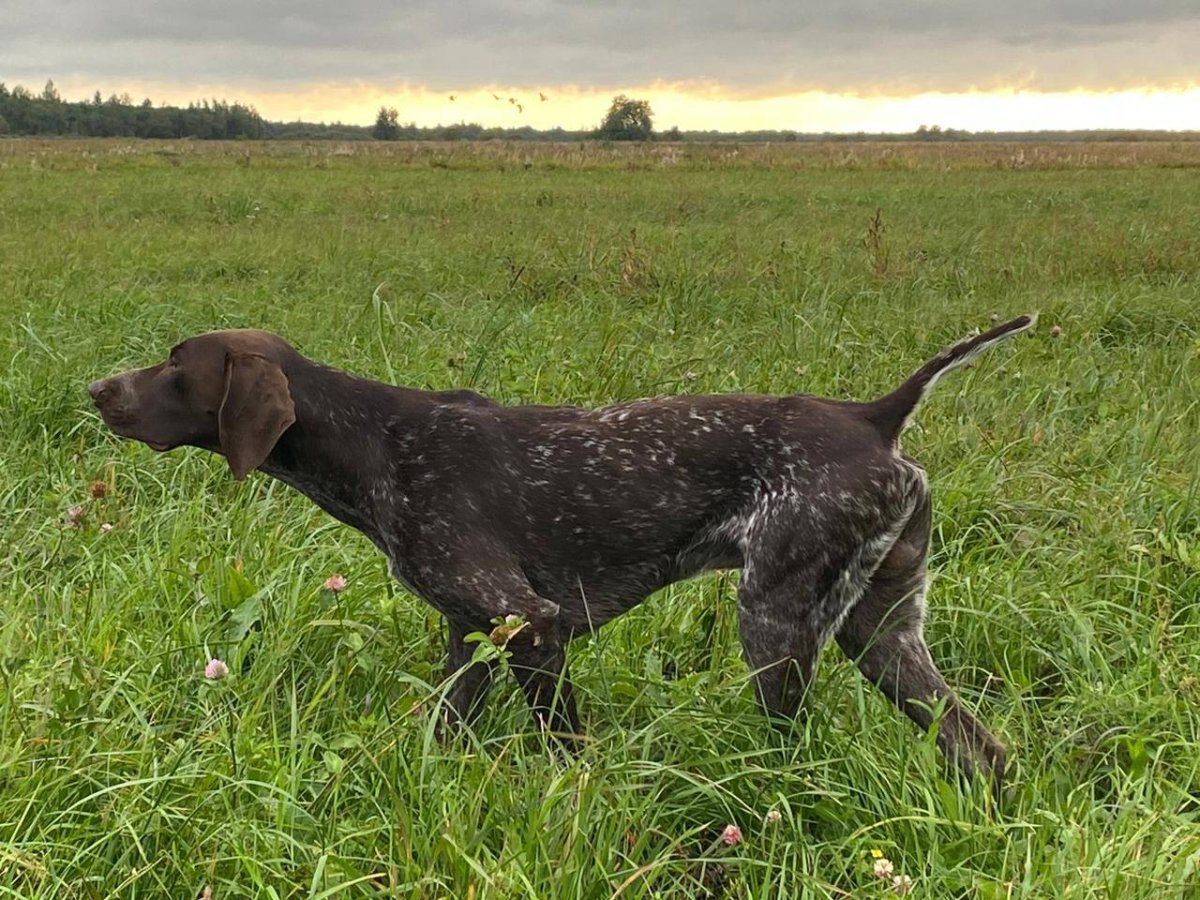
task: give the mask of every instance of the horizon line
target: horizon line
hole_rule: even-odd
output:
[[[215,99],[252,109],[269,122],[370,127],[380,108],[397,108],[400,120],[425,128],[462,125],[519,130],[587,132],[598,126],[612,97],[622,94],[650,102],[659,131],[735,133],[769,131],[802,134],[914,134],[921,125],[963,132],[1110,131],[1114,130],[1187,132],[1200,129],[1200,83],[1054,91],[1023,85],[887,94],[876,91],[796,91],[789,93],[730,91],[717,86],[669,83],[613,88],[571,85],[541,88],[485,86],[447,92],[412,84],[385,85],[360,82],[254,87],[230,84],[185,85],[147,81],[97,80],[82,90],[83,79],[72,77],[61,80],[49,78],[59,93],[83,98],[65,102],[89,103],[95,95],[150,99],[155,106],[185,106]],[[18,82],[10,84],[37,99],[42,93]]]

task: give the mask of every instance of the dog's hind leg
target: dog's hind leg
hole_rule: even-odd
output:
[[[765,502],[751,518],[745,543],[745,564],[738,592],[739,629],[746,660],[754,675],[759,700],[770,715],[791,718],[800,713],[820,651],[861,596],[876,568],[889,552],[912,512],[920,481],[901,469],[876,473],[871,493],[842,490],[846,501],[818,509],[794,496]]]
[[[926,581],[926,561],[931,525],[931,513],[928,492],[924,491],[905,529],[871,579],[866,590],[847,615],[836,636],[843,651],[855,661],[861,672],[922,729],[928,729],[933,722],[933,706],[944,701],[944,710],[936,739],[944,754],[970,776],[980,769],[992,779],[993,792],[998,799],[1004,775],[1005,748],[973,717],[950,688],[932,660],[923,636],[923,610]]]

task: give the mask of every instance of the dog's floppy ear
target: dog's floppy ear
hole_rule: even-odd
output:
[[[286,376],[278,365],[261,355],[244,353],[226,353],[224,369],[224,393],[218,416],[219,438],[220,447],[236,480],[243,480],[250,471],[263,463],[283,432],[295,422],[295,411]]]

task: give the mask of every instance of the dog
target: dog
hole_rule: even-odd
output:
[[[445,615],[450,634],[448,674],[456,676],[445,705],[449,722],[470,720],[480,712],[492,680],[493,664],[471,662],[467,634],[488,630],[498,617],[520,617],[508,643],[510,665],[539,727],[569,741],[581,731],[564,651],[572,636],[594,630],[671,583],[714,569],[741,568],[737,597],[740,637],[760,703],[770,715],[790,720],[799,714],[821,648],[832,637],[870,680],[923,730],[933,723],[932,707],[942,704],[937,743],[964,773],[988,776],[997,792],[1004,776],[1006,749],[961,703],[933,663],[922,633],[932,506],[925,470],[897,447],[899,434],[939,377],[1034,324],[1035,317],[1023,316],[955,344],[926,363],[891,393],[867,403],[800,395],[699,395],[640,400],[594,410],[561,406],[503,406],[471,391],[423,391],[370,381],[308,360],[277,335],[255,330],[221,330],[186,339],[156,365],[94,381],[87,389],[111,432],[161,452],[187,445],[222,454],[237,481],[256,468],[302,492],[335,518],[365,534],[388,559],[394,577]]]

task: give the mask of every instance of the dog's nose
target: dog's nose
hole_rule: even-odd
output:
[[[94,401],[98,401],[106,389],[106,380],[95,380],[88,385],[87,390]]]

